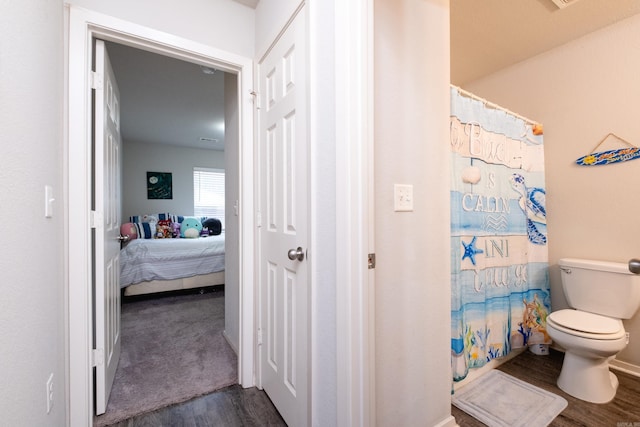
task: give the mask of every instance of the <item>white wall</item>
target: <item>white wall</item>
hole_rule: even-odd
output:
[[[253,57],[254,51],[254,10],[248,7],[231,0],[191,0],[187,3],[178,2],[171,0],[139,0],[134,2],[127,0],[68,0],[70,4],[168,33],[247,57]]]
[[[267,50],[303,0],[261,0],[256,7],[255,34],[255,46],[256,62],[259,62],[261,56],[265,54]]]
[[[0,206],[6,220],[0,250],[0,264],[2,291],[0,302],[0,378],[0,405],[3,425],[65,426],[65,359],[63,260],[64,199],[62,171],[63,157],[63,87],[64,75],[63,32],[63,1],[35,0],[4,5],[0,20],[0,138],[3,148],[0,170]],[[44,185],[51,185],[54,191],[53,218],[44,218]],[[50,373],[54,374],[54,405],[50,414],[46,414],[45,385]]]
[[[239,108],[238,101],[237,76],[229,73],[225,73],[224,86],[225,102],[225,141],[224,162],[226,166],[225,181],[225,325],[225,335],[235,350],[239,350],[239,314],[240,300],[239,277],[240,264],[239,253],[239,217],[233,206],[240,200],[239,154]]]
[[[562,290],[557,262],[560,257],[576,257],[626,262],[631,258],[640,256],[640,232],[637,227],[640,200],[637,196],[640,160],[605,166],[581,167],[574,164],[576,159],[591,152],[610,131],[636,145],[640,145],[640,121],[638,117],[640,58],[640,16],[637,15],[553,50],[466,85],[464,89],[544,124],[544,129],[549,257],[551,268],[552,308],[556,310],[567,306]],[[640,373],[640,314],[625,322],[625,327],[631,334],[630,344],[616,359],[638,366]],[[598,151],[626,146],[614,140],[600,147]]]
[[[313,315],[312,336],[312,426],[337,426],[338,409],[337,322],[337,300],[336,253],[339,237],[336,232],[336,169],[337,157],[343,152],[336,147],[335,89],[336,85],[334,74],[335,66],[334,33],[335,29],[333,1],[320,0],[309,4],[309,29],[310,39],[309,54],[314,59],[310,60],[309,88],[311,100],[309,108],[309,121],[311,145],[311,191],[313,195],[311,214],[314,219],[312,226],[312,242],[309,249],[312,257],[312,311]]]
[[[376,322],[376,414],[378,426],[425,426],[454,424],[450,408],[451,377],[450,366],[450,256],[448,119],[449,115],[449,0],[375,0],[375,160]],[[414,212],[393,212],[393,188],[396,183],[414,185]]]
[[[134,215],[155,214],[166,212],[177,215],[193,215],[194,200],[193,189],[193,167],[204,167],[224,169],[224,152],[220,151],[192,148],[182,148],[175,146],[142,143],[131,141],[123,141],[123,166],[122,171],[123,191],[122,198],[123,222],[127,221],[130,216]],[[147,199],[146,171],[172,172],[173,199],[151,200]]]

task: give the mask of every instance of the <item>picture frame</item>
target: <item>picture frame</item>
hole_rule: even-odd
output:
[[[147,191],[147,199],[172,199],[172,173],[168,172],[149,172],[148,170],[146,179]]]

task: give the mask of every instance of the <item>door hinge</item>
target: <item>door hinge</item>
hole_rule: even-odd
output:
[[[263,338],[262,329],[258,329],[257,332],[257,345],[262,345],[263,341]]]
[[[254,99],[254,104],[257,109],[260,109],[260,97],[259,93],[254,90],[251,90],[250,93],[251,97],[252,95]]]
[[[103,218],[101,213],[96,211],[90,211],[90,228],[96,228],[100,227],[103,223]]]
[[[91,87],[92,89],[101,90],[103,89],[103,75],[100,73],[91,70],[90,75],[90,81]]]
[[[104,352],[102,348],[97,348],[99,349],[93,349],[91,352],[91,359],[92,367],[100,366],[104,364]]]
[[[374,269],[376,265],[376,257],[375,253],[369,253],[368,256],[368,269]]]
[[[262,225],[262,218],[261,211],[257,211],[256,214],[256,225],[259,229]]]

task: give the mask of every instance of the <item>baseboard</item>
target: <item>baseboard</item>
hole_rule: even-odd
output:
[[[638,377],[640,377],[640,366],[629,363],[615,359],[613,359],[609,364],[610,368]]]
[[[449,416],[449,417],[434,425],[433,427],[459,427],[454,417],[453,416]]]
[[[232,342],[228,336],[225,329],[222,333],[225,339],[230,346],[232,348],[236,355],[238,355],[238,350],[234,344]]]

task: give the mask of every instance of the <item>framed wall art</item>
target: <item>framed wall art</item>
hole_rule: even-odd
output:
[[[148,199],[172,199],[172,173],[168,172],[147,172],[147,195]]]

